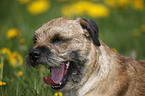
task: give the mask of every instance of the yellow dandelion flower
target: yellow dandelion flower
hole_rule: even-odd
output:
[[[120,7],[124,7],[128,5],[130,0],[104,0],[105,3],[109,6],[113,8]]]
[[[62,96],[62,93],[61,92],[57,92],[53,95],[56,96]]]
[[[93,6],[94,4],[88,1],[80,1],[76,4],[75,5],[74,7],[76,8],[76,13],[77,11],[78,15],[83,14],[87,12],[89,7]]]
[[[79,2],[71,5],[64,5],[61,10],[62,15],[66,16],[67,17],[71,17],[75,15],[79,15],[79,16],[83,14],[84,14],[85,10],[85,6],[82,7],[82,6],[84,3],[85,2],[81,3],[83,2]]]
[[[11,53],[11,51],[7,48],[5,47],[0,50],[0,55],[5,55],[9,57],[10,57]]]
[[[33,2],[28,5],[27,8],[28,12],[29,12],[34,15],[36,15],[44,12],[48,10],[50,6],[50,2],[45,0],[37,0]]]
[[[0,63],[0,70],[3,66],[2,63],[1,65]]]
[[[24,44],[25,43],[25,39],[23,38],[21,38],[20,41],[21,44]]]
[[[69,5],[64,5],[61,9],[61,11],[62,15],[67,17],[71,17],[71,14]]]
[[[82,7],[85,3],[86,2],[81,2],[81,1],[73,5],[71,5],[72,9],[71,11],[72,11],[74,15],[80,15],[85,14],[83,13],[87,10],[85,10],[86,6]]]
[[[109,15],[109,10],[104,5],[100,4],[94,4],[88,1],[80,1],[76,3],[71,5],[66,5],[62,7],[61,11],[64,16],[70,17],[76,15],[80,15],[78,16],[82,15],[87,14],[92,17],[105,17]]]
[[[69,0],[56,0],[62,2],[68,1]]]
[[[13,28],[9,30],[8,31],[6,35],[7,39],[11,39],[19,36],[20,34],[18,29],[14,28]]]
[[[130,3],[134,9],[139,10],[143,10],[144,8],[144,0],[131,0]]]
[[[17,74],[18,77],[22,77],[23,76],[23,72],[22,71],[18,71]]]
[[[140,34],[138,29],[134,29],[133,32],[133,36],[138,37]]]
[[[98,17],[107,17],[109,15],[109,11],[107,7],[101,4],[96,4],[94,5],[89,7],[87,11],[88,15],[95,18]]]
[[[6,85],[6,83],[1,81],[0,82],[0,86]]]
[[[145,24],[141,26],[141,31],[145,33]]]
[[[29,0],[17,0],[22,4],[26,4],[27,3],[31,1]]]
[[[117,0],[117,2],[119,7],[123,7],[128,5],[130,0]]]
[[[104,0],[104,1],[108,6],[113,7],[111,8],[117,7],[117,0]]]
[[[21,55],[16,52],[13,52],[11,55],[9,62],[10,60],[10,65],[14,66],[12,67],[17,67],[21,65],[23,65],[23,59]]]
[[[118,53],[117,49],[113,48],[111,48],[114,52]]]
[[[76,15],[76,12],[77,14],[75,7],[74,9],[74,5],[65,5],[61,8],[61,12],[63,16],[68,17],[73,17],[71,16]]]

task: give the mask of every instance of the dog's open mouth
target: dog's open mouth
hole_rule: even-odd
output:
[[[54,68],[50,68],[51,73],[51,77],[49,76],[43,78],[44,82],[47,84],[51,85],[52,88],[58,90],[56,89],[60,89],[64,87],[67,81],[67,79],[68,75],[67,77],[68,74],[70,62],[66,62],[62,64],[60,65],[62,66]]]

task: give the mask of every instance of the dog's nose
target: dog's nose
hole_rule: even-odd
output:
[[[30,58],[34,61],[38,60],[39,59],[41,54],[40,50],[30,50],[29,53]]]

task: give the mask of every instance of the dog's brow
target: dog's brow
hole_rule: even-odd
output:
[[[67,38],[60,35],[60,34],[56,34],[51,38],[50,43],[60,43],[67,42],[71,40],[71,38]]]

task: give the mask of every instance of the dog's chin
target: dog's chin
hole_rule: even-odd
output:
[[[73,68],[72,64],[71,63],[73,62],[69,61],[64,61],[66,62],[61,63],[59,67],[58,66],[56,67],[51,67],[49,68],[51,73],[51,77],[49,76],[43,78],[43,80],[46,84],[51,85],[52,89],[59,90],[64,88],[68,81],[68,78],[70,78]]]

